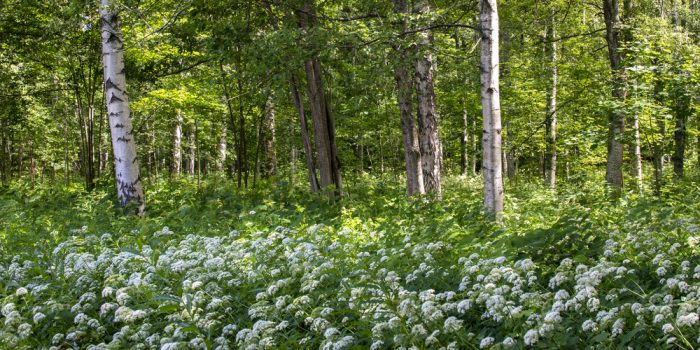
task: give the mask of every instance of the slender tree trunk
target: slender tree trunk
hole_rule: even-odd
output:
[[[219,138],[218,147],[217,172],[223,173],[225,166],[227,155],[227,141],[226,137],[227,135],[227,129],[225,125],[222,128]]]
[[[487,215],[494,217],[497,221],[501,220],[503,208],[503,190],[501,152],[501,119],[499,77],[499,21],[496,0],[480,0],[481,42],[481,68],[481,96],[483,120],[483,139],[482,143],[483,161],[484,195],[484,204]]]
[[[192,145],[195,153],[191,155],[194,160],[196,157],[197,169],[196,167],[197,175],[197,190],[201,189],[201,177],[202,165],[198,143],[198,122],[195,118],[193,130]]]
[[[621,33],[620,28],[621,24],[620,20],[618,0],[603,0],[604,17],[606,26],[606,38],[613,83],[612,92],[612,96],[620,103],[624,103],[626,96],[624,68],[622,64],[622,57],[620,50]],[[611,191],[612,198],[619,197],[623,188],[623,173],[622,169],[623,161],[623,144],[621,140],[625,130],[625,117],[624,112],[618,108],[610,112],[608,123],[607,161],[606,168],[606,181]]]
[[[138,207],[137,214],[143,216],[145,207],[145,200],[140,175],[137,155],[130,115],[130,111],[126,89],[126,83],[123,58],[123,45],[118,16],[110,0],[101,0],[100,17],[102,32],[102,53],[104,64],[104,86],[106,95],[112,142],[114,152],[116,185],[120,205],[125,206],[131,202],[136,203]]]
[[[548,99],[548,105],[546,113],[545,124],[546,153],[544,158],[545,164],[545,183],[549,188],[554,189],[556,185],[557,155],[556,145],[557,133],[556,129],[557,125],[557,87],[558,81],[557,42],[555,39],[556,32],[555,28],[554,9],[552,9],[551,19],[547,31],[547,37],[550,42],[548,46],[546,43],[546,50],[549,54],[551,79],[550,82],[550,89]]]
[[[469,159],[468,152],[469,138],[468,117],[467,106],[463,107],[462,126],[462,131],[460,139],[460,172],[461,176],[467,176],[468,172],[468,167]]]
[[[634,143],[632,146],[633,163],[632,172],[632,176],[635,178],[637,187],[641,191],[643,188],[643,171],[642,164],[641,143],[641,139],[639,121],[639,117],[635,112],[632,116],[632,127],[634,135]]]
[[[176,175],[181,173],[182,163],[182,153],[181,148],[182,138],[182,127],[183,119],[181,111],[178,108],[176,115],[176,121],[172,139],[172,154],[171,173]]]
[[[257,180],[260,176],[261,148],[264,147],[264,134],[263,129],[266,121],[265,120],[267,116],[267,100],[264,109],[262,114],[261,112],[260,120],[256,124],[256,133],[257,133],[254,164],[253,181],[252,186],[254,190],[257,184]]]
[[[265,115],[263,132],[264,142],[264,151],[266,162],[265,166],[266,176],[273,176],[277,174],[278,163],[276,151],[276,113],[272,95],[270,94],[267,99],[265,106]]]
[[[506,128],[507,136],[506,143],[508,146],[507,148],[508,150],[506,154],[507,156],[506,166],[502,172],[506,173],[509,180],[512,181],[515,179],[517,167],[516,166],[516,154],[513,145],[513,137],[514,133],[511,129],[509,121],[506,121]]]
[[[679,179],[684,176],[684,169],[685,153],[687,133],[686,128],[688,117],[690,113],[690,95],[681,89],[678,89],[676,99],[675,108],[675,127],[673,135],[674,139],[674,152],[672,156],[673,169],[675,178]]]
[[[441,177],[442,153],[438,130],[438,116],[436,110],[436,102],[433,82],[434,78],[433,61],[433,56],[431,52],[432,38],[430,31],[423,31],[420,35],[419,54],[415,64],[416,93],[417,101],[417,120],[419,137],[420,155],[424,186],[427,193],[434,193],[439,199],[441,196]],[[425,13],[430,10],[427,1],[421,1],[414,3],[414,13]]]
[[[330,128],[326,107],[325,95],[323,89],[320,74],[320,63],[316,60],[307,60],[305,66],[308,84],[308,90],[310,101],[313,121],[314,133],[314,138],[316,145],[317,159],[320,176],[320,186],[323,188],[334,185],[336,186],[336,191],[339,184],[335,184],[335,161],[336,155],[332,154]]]
[[[654,166],[654,192],[656,196],[660,196],[663,183],[664,147],[666,140],[666,126],[664,118],[658,115],[655,115],[656,123],[656,129],[652,136],[653,168]],[[661,95],[663,90],[662,80],[660,77],[656,77],[656,82],[654,86],[654,96],[655,102],[659,105],[663,105],[665,97]]]
[[[196,150],[195,127],[193,123],[190,124],[188,124],[188,129],[186,133],[187,143],[187,151],[188,149],[187,158],[187,175],[194,175],[195,173]]]
[[[479,144],[480,144],[478,135],[476,133],[477,128],[476,126],[476,122],[475,118],[471,118],[470,123],[470,129],[475,133],[472,133],[471,141],[471,145],[470,147],[472,156],[470,160],[470,164],[469,166],[471,175],[477,175],[477,155]]]
[[[290,79],[290,89],[293,102],[300,120],[300,133],[305,156],[310,187],[312,192],[317,192],[320,188],[316,173],[316,168],[310,138],[308,131],[308,125],[297,82],[295,77],[293,75]]]

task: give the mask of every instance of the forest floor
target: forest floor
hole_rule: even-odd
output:
[[[0,348],[261,349],[288,348],[358,349],[411,348],[618,348],[697,348],[700,344],[700,256],[700,197],[696,183],[669,184],[660,197],[630,193],[616,204],[606,200],[598,181],[580,180],[555,192],[525,181],[508,187],[503,226],[483,223],[479,179],[448,178],[443,201],[405,197],[401,186],[385,179],[360,176],[347,190],[349,195],[336,203],[285,184],[263,184],[259,189],[240,192],[226,179],[207,179],[199,189],[192,179],[147,181],[147,218],[126,217],[115,205],[115,194],[108,182],[86,195],[77,183],[71,186],[14,184],[0,190]]]

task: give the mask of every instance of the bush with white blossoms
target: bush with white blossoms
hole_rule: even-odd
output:
[[[400,232],[375,232],[358,227],[337,229],[330,225],[278,227],[258,231],[263,221],[225,235],[205,236],[163,228],[138,243],[125,244],[124,239],[105,232],[97,236],[83,230],[54,246],[50,256],[38,257],[18,255],[1,261],[0,268],[0,348],[15,349],[267,349],[289,348],[350,349],[465,349],[580,348],[589,346],[601,348],[696,348],[700,346],[700,264],[693,240],[695,219],[669,217],[651,221],[631,220],[602,235],[599,247],[582,252],[523,246],[504,248],[510,237],[500,237],[491,244],[465,244],[460,237],[428,237],[412,233],[410,227]],[[265,220],[264,210],[243,212],[245,220]],[[552,260],[548,254],[562,254],[560,259]]]

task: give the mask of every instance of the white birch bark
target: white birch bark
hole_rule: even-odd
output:
[[[178,175],[181,171],[182,159],[181,145],[182,139],[182,126],[183,120],[181,110],[177,110],[176,121],[175,127],[173,133],[172,152],[172,156],[171,173]]]
[[[501,148],[501,118],[499,84],[499,23],[496,0],[480,0],[481,41],[480,45],[481,49],[480,63],[481,67],[481,91],[483,126],[483,138],[482,142],[483,154],[484,204],[487,215],[494,216],[496,220],[500,220],[503,209],[502,153]]]
[[[226,161],[227,155],[227,129],[225,125],[222,128],[221,133],[219,137],[218,148],[217,171],[223,173]]]
[[[126,82],[123,58],[123,43],[118,14],[111,4],[111,0],[101,0],[100,14],[104,81],[105,94],[114,155],[115,173],[117,192],[120,203],[123,207],[132,202],[137,204],[137,215],[143,215],[145,207],[145,199],[139,171],[139,166],[134,138],[126,89]]]

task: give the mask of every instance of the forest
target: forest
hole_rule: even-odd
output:
[[[700,0],[1,0],[0,5],[0,349],[325,349],[698,349],[700,343]]]

